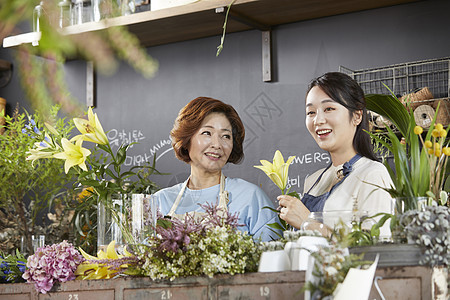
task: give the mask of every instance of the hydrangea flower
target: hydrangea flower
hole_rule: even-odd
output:
[[[78,265],[82,263],[84,260],[83,256],[69,243],[66,241],[63,242],[43,247],[37,249],[35,254],[28,257],[27,264],[26,263],[27,269],[22,277],[29,283],[34,283],[37,290],[44,294],[51,290],[55,282],[63,282],[73,280],[76,278],[74,273]]]

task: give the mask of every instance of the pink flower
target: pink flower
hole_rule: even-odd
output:
[[[22,277],[30,283],[34,282],[36,290],[44,294],[51,290],[55,282],[63,282],[76,279],[74,273],[78,265],[82,263],[84,260],[83,256],[71,244],[66,241],[60,243],[38,248],[35,254],[28,257],[27,264],[27,269]]]

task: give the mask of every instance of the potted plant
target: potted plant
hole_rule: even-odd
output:
[[[373,226],[370,233],[364,233],[359,230],[350,233],[350,239],[364,235],[368,245],[375,244],[378,228],[389,220],[394,238],[394,244],[382,245],[376,249],[365,247],[353,247],[350,252],[359,253],[366,252],[366,259],[370,259],[378,252],[386,250],[389,252],[387,258],[380,257],[380,265],[396,263],[395,259],[400,259],[402,264],[408,265],[431,262],[424,259],[424,255],[431,250],[426,248],[438,249],[439,237],[433,240],[417,233],[430,228],[420,228],[423,224],[419,219],[426,216],[432,219],[439,218],[435,206],[448,210],[448,191],[445,187],[445,183],[448,179],[448,156],[450,155],[449,142],[446,138],[448,131],[442,124],[435,124],[436,114],[433,119],[431,125],[425,134],[423,128],[416,125],[413,112],[407,101],[405,106],[393,95],[366,95],[368,109],[390,120],[395,126],[398,132],[387,126],[385,133],[378,134],[369,132],[375,142],[386,148],[393,155],[394,161],[391,165],[385,158],[384,163],[390,174],[394,185],[388,191],[393,198],[401,199],[404,201],[397,201],[394,214],[385,214],[380,216],[380,221]],[[412,245],[406,245],[408,238]],[[446,233],[439,232],[439,236]],[[425,238],[427,245],[423,244]]]

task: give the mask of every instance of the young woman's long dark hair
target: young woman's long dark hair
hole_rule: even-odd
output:
[[[372,160],[378,160],[373,151],[373,146],[369,135],[363,130],[368,130],[369,126],[365,99],[363,91],[357,82],[349,76],[343,73],[337,72],[329,72],[313,80],[308,87],[307,95],[311,89],[316,86],[323,90],[330,98],[348,109],[350,117],[351,119],[356,111],[362,111],[362,119],[360,123],[357,127],[353,141],[353,145],[357,153]]]

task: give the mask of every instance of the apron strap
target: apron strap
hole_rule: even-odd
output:
[[[219,202],[218,207],[222,209],[223,211],[227,211],[227,205],[229,201],[228,196],[228,191],[225,190],[225,176],[221,172],[220,183]],[[188,180],[189,182],[190,176],[183,184],[179,193],[177,197],[168,214],[167,215],[171,217],[173,217],[177,208],[179,205],[181,201],[183,195],[187,186]]]

